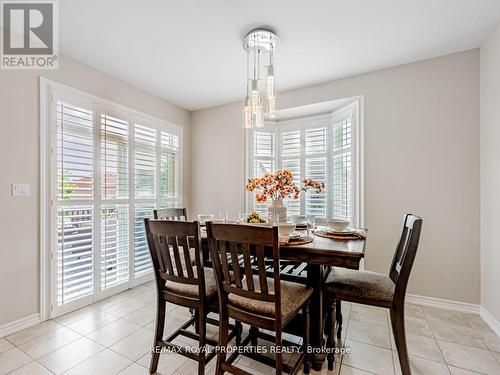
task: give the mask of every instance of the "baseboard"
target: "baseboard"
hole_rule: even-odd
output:
[[[30,316],[23,318],[17,320],[0,326],[0,338],[4,337],[8,335],[12,334],[41,323],[39,312]]]
[[[456,301],[436,298],[417,295],[407,294],[406,297],[406,302],[412,303],[420,305],[438,308],[471,314],[480,314],[481,309],[481,305],[467,303]]]
[[[496,334],[498,336],[500,336],[500,322],[494,317],[482,306],[481,305],[480,312],[480,316]]]

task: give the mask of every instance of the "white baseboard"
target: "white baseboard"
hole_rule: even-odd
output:
[[[480,312],[480,316],[496,334],[498,336],[500,336],[500,322],[494,317],[482,306],[481,305]]]
[[[17,320],[0,326],[0,338],[4,337],[8,335],[12,334],[41,323],[39,312],[30,316],[23,318]]]
[[[438,308],[471,314],[480,314],[481,309],[481,305],[467,303],[456,301],[436,298],[416,295],[410,294],[406,294],[406,302],[426,306]]]

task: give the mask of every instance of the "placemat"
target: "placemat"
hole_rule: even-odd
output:
[[[355,230],[354,233],[350,232],[350,233],[343,234],[338,232],[334,233],[334,232],[317,229],[313,234],[319,237],[328,238],[338,240],[350,240],[365,239],[367,234],[365,230]]]
[[[313,237],[309,236],[300,236],[302,237],[291,239],[289,239],[288,242],[285,242],[280,240],[280,245],[293,246],[297,246],[313,242]]]

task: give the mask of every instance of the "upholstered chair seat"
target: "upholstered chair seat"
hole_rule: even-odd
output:
[[[395,285],[388,275],[366,271],[360,271],[337,267],[333,267],[328,276],[325,285],[325,290],[333,290],[337,298],[341,300],[364,299],[376,300],[376,301],[392,303],[394,295]]]
[[[171,293],[190,298],[199,298],[199,288],[197,284],[186,284],[169,281],[166,284],[166,290]],[[212,269],[206,268],[205,267],[204,272],[206,297],[210,299],[216,296],[217,290],[217,285],[214,273]],[[197,276],[197,268],[195,265],[193,268],[193,273]]]
[[[283,281],[281,281],[281,313],[283,322],[287,321],[289,317],[295,314],[311,296],[313,291],[312,288],[298,283]],[[271,317],[276,315],[275,310],[275,303],[271,302],[256,300],[231,293],[228,295],[229,304],[236,307],[252,313]],[[274,294],[274,279],[271,278],[267,278],[268,289],[270,294]],[[259,277],[255,275],[253,278],[256,291],[260,292]],[[245,288],[247,287],[246,278],[242,282]]]

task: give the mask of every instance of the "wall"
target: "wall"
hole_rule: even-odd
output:
[[[499,167],[500,153],[500,25],[481,48],[481,64],[480,68],[481,96],[481,304],[496,320],[500,322],[500,293],[498,289],[500,285],[500,253],[499,249],[500,239],[500,219],[499,215],[500,209],[500,171]]]
[[[190,139],[190,113],[174,105],[74,60],[61,55],[60,68],[56,71],[10,71],[0,70],[0,124],[2,132],[0,139],[0,159],[2,163],[0,179],[0,260],[0,325],[35,314],[39,311],[39,166],[39,75],[43,76],[143,112],[183,126],[184,130],[184,196],[187,203],[189,201]],[[29,183],[31,187],[31,197],[11,197],[11,186],[13,182]]]
[[[364,94],[365,102],[365,223],[370,230],[366,253],[366,269],[387,273],[401,227],[403,214],[410,212],[421,215],[424,220],[421,242],[409,288],[410,293],[477,304],[480,296],[479,225],[480,206],[479,167],[479,52],[478,49],[391,68],[286,92],[279,95],[279,108],[287,108]],[[191,192],[193,213],[217,213],[222,209],[235,214],[244,210],[244,133],[241,127],[242,121],[241,102],[193,112],[192,120],[192,187]]]

